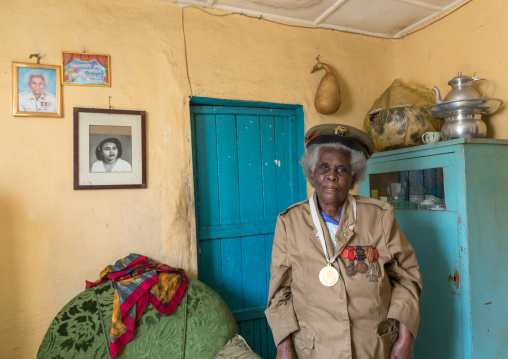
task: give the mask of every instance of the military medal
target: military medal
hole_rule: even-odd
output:
[[[349,249],[348,248],[347,253],[349,264],[346,268],[346,273],[348,276],[352,276],[356,275],[357,271],[356,267],[354,265],[355,254],[355,250],[353,249]]]
[[[367,272],[368,266],[362,261],[363,262],[358,262],[355,266],[357,272],[363,274]]]
[[[319,274],[319,278],[322,284],[326,286],[332,286],[336,284],[338,282],[339,278],[339,274],[337,270],[330,264],[329,264],[323,268],[320,272]]]
[[[369,282],[377,282],[379,275],[378,271],[373,261],[377,256],[375,255],[377,254],[375,248],[371,246],[366,246],[365,249],[365,256],[366,260],[368,263],[368,268],[365,276],[369,278]]]
[[[365,255],[365,251],[363,246],[356,246],[355,248],[355,252],[356,258],[358,261],[356,265],[355,266],[357,272],[362,274],[366,272],[368,268],[368,266],[364,263]]]
[[[350,263],[346,268],[346,273],[348,276],[352,276],[356,275],[357,271],[353,263],[354,262],[350,262]]]
[[[321,283],[325,286],[329,287],[335,285],[338,281],[340,277],[339,273],[336,268],[333,267],[332,264],[336,259],[340,253],[340,252],[336,254],[333,258],[329,258],[323,238],[324,238],[321,225],[319,221],[313,196],[309,197],[309,205],[311,213],[312,218],[316,229],[317,229],[317,238],[320,242],[327,262],[327,266],[322,269],[319,274],[319,279]]]

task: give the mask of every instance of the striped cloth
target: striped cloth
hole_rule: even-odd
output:
[[[134,336],[135,324],[140,318],[148,302],[161,313],[167,315],[171,314],[178,305],[186,289],[187,277],[184,270],[155,262],[140,254],[132,254],[117,261],[114,265],[110,265],[101,271],[99,280],[92,282],[86,282],[86,290],[112,279],[114,285],[113,312],[109,346],[111,358],[115,357],[118,353]]]

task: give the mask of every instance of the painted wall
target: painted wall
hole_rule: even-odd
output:
[[[11,2],[3,0],[0,15],[0,84],[0,212],[0,271],[9,277],[2,285],[0,304],[0,358],[34,358],[47,327],[60,308],[84,288],[85,280],[95,280],[105,266],[132,252],[142,253],[173,266],[182,267],[195,277],[197,264],[193,213],[189,101],[190,91],[187,77],[181,7],[173,3],[153,0],[92,1],[30,0]],[[237,15],[218,18],[191,7],[184,11],[190,81],[194,96],[296,104],[303,104],[308,126],[325,120],[358,122],[374,98],[393,78],[388,41],[324,30],[311,30],[279,25]],[[110,96],[113,108],[147,111],[148,189],[73,191],[73,107],[108,108]],[[64,118],[16,117],[11,116],[11,61],[33,62],[27,58],[32,53],[42,53],[41,64],[60,64],[60,51],[83,51],[110,54],[112,63],[112,88],[100,88],[63,86]],[[312,107],[315,90],[324,72],[309,74],[319,53],[322,61],[333,65],[343,86],[344,102],[339,112],[330,118],[318,114]],[[381,59],[374,65],[369,55],[373,50]]]
[[[502,99],[505,105],[487,119],[487,138],[508,139],[508,126],[506,105],[508,101],[508,51],[505,45],[508,39],[508,23],[506,19],[508,12],[508,2],[503,0],[474,0],[453,13],[430,26],[406,37],[401,41],[396,41],[393,47],[395,55],[393,66],[396,70],[396,76],[414,80],[429,88],[436,86],[440,89],[443,98],[452,88],[446,83],[460,72],[471,77],[476,72],[476,77],[488,79],[490,84],[485,97]],[[486,88],[484,82],[473,83],[473,87],[482,93]]]
[[[489,78],[491,85],[488,95],[505,99],[507,92],[502,80],[506,72],[504,43],[507,39],[505,20],[508,5],[499,0],[476,1],[436,24],[403,40],[385,40],[327,30],[303,29],[236,15],[218,17],[222,12],[206,13],[196,8],[182,8],[170,2],[154,0],[99,1],[26,0],[14,2],[3,0],[0,18],[0,148],[0,271],[6,276],[0,293],[0,358],[33,358],[51,320],[64,304],[85,288],[85,280],[95,280],[105,266],[132,252],[142,253],[172,266],[185,268],[192,277],[196,275],[196,261],[189,110],[189,95],[196,96],[304,105],[306,128],[324,122],[341,122],[361,126],[365,114],[379,94],[398,76],[416,80],[429,87],[437,85],[444,89],[447,81],[459,71]],[[148,189],[73,191],[73,107],[108,108],[110,96],[113,108],[147,111]],[[112,88],[63,87],[64,118],[12,117],[11,61],[32,62],[27,56],[41,52],[43,64],[59,65],[61,51],[83,51],[110,54],[112,61]],[[312,108],[315,91],[324,72],[309,74],[317,57],[333,66],[342,87],[343,102],[339,111],[331,116],[320,115]],[[508,137],[508,128],[501,113],[490,120],[492,133],[498,138]],[[458,26],[465,34],[454,31]]]

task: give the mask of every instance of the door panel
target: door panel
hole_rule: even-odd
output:
[[[462,316],[462,289],[452,276],[456,275],[458,280],[462,278],[459,248],[461,248],[459,241],[457,221],[457,212],[437,211],[397,210],[396,215],[399,225],[410,241],[417,255],[420,270],[423,280],[423,289],[420,301],[420,314],[421,320],[417,338],[414,349],[416,358],[465,358],[462,352],[462,326],[448,325],[448,323],[457,323]],[[435,343],[441,343],[446,337],[448,345],[441,347],[437,355],[435,349]]]
[[[305,183],[298,164],[298,155],[303,152],[303,117],[297,115],[295,110],[268,108],[211,106],[191,106],[191,115],[193,135],[196,212],[197,229],[200,253],[198,265],[200,279],[221,295],[234,315],[240,333],[254,350],[264,358],[274,358],[276,354],[272,334],[264,315],[267,298],[273,237],[277,214],[293,203],[303,199],[305,192]]]

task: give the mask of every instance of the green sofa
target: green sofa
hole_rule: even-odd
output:
[[[231,312],[220,296],[203,283],[196,279],[189,278],[186,291],[176,310],[170,315],[162,315],[150,305],[147,306],[140,320],[136,325],[134,337],[119,353],[115,359],[136,358],[206,359],[221,358],[260,358],[252,352],[243,339],[237,335],[237,327]],[[55,317],[43,339],[38,352],[37,359],[97,358],[109,358],[109,332],[111,324],[114,291],[112,282],[108,282],[84,291],[71,300]]]

